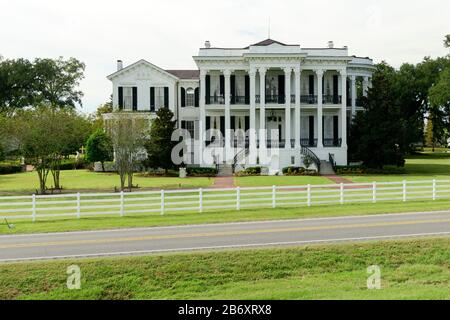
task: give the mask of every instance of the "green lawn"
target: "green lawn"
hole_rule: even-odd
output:
[[[219,210],[200,213],[196,212],[171,212],[162,216],[158,214],[138,214],[131,216],[95,216],[78,219],[74,217],[48,218],[40,218],[34,223],[29,220],[10,220],[16,226],[10,230],[4,222],[0,220],[0,234],[56,232],[83,230],[94,230],[116,228],[165,226],[176,225],[249,221],[287,219],[341,216],[375,214],[405,212],[442,210],[450,210],[450,198],[449,200],[394,202],[344,204],[346,205],[315,205],[311,207],[299,207],[269,208],[247,209],[238,211],[230,210]]]
[[[355,244],[317,246],[256,250],[239,250],[158,255],[135,257],[107,258],[7,264],[0,265],[0,299],[450,299],[450,238],[408,241],[390,241]],[[68,290],[66,286],[66,268],[74,263],[81,268],[81,290]],[[367,290],[367,266],[378,265],[381,269],[381,290]]]
[[[410,156],[406,159],[405,170],[405,174],[381,175],[357,175],[343,176],[355,182],[370,182],[374,181],[383,182],[409,180],[429,180],[433,179],[444,180],[450,180],[450,153],[442,152],[430,153],[432,152],[426,152],[419,154]]]
[[[248,177],[235,177],[235,185],[243,187],[249,187],[270,186],[274,185],[281,186],[301,186],[309,184],[333,184],[333,182],[327,178],[318,176],[252,176]]]
[[[92,191],[92,189],[113,191],[115,186],[120,186],[119,176],[115,173],[98,173],[85,170],[68,170],[66,171],[61,171],[61,183],[64,189],[71,190],[87,190]],[[133,184],[143,188],[163,188],[167,189],[178,188],[191,188],[206,187],[212,185],[213,179],[209,178],[189,178],[165,177],[143,177],[135,174]],[[4,175],[0,175],[0,191],[9,192],[19,191],[32,192],[38,188],[38,177],[36,172],[21,173]],[[49,175],[48,185],[52,186],[52,179]]]

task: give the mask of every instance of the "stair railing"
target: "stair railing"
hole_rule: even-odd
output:
[[[334,154],[333,156],[330,152],[329,155],[329,161],[332,166],[334,171],[336,172],[337,166],[336,162],[334,158]]]
[[[232,169],[233,173],[235,173],[235,169],[238,163],[239,162],[247,157],[249,153],[249,149],[245,148],[244,148],[235,155],[233,159]]]
[[[305,156],[309,156],[312,160],[315,165],[316,165],[318,172],[320,172],[320,160],[314,152],[307,147],[305,146],[301,146],[301,154]]]

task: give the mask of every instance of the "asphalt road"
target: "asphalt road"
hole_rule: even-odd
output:
[[[181,226],[125,229],[96,231],[0,236],[0,262],[23,260],[37,260],[63,258],[73,258],[122,255],[134,255],[167,252],[202,250],[216,250],[230,248],[241,248],[290,245],[302,245],[324,243],[352,242],[433,236],[450,236],[450,211],[443,212],[430,212],[347,217],[271,221]]]

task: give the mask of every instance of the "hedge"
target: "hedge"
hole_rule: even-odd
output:
[[[367,175],[376,174],[403,174],[405,173],[405,169],[401,167],[391,166],[386,166],[381,169],[372,168],[368,168],[363,166],[337,166],[336,168],[336,172],[337,174],[346,175],[357,174],[355,175],[362,174],[369,174]]]
[[[0,163],[0,174],[10,174],[22,172],[22,165],[10,164],[4,164]]]
[[[262,168],[260,167],[249,167],[244,170],[241,171],[236,174],[238,176],[256,176],[261,175]]]
[[[216,176],[218,172],[216,168],[200,167],[187,167],[186,170],[188,176],[201,177],[211,177]]]
[[[290,176],[297,176],[306,175],[311,176],[318,175],[318,172],[315,170],[308,170],[303,167],[290,166],[282,169],[282,171],[283,175]]]

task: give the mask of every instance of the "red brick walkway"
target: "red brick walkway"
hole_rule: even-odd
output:
[[[234,182],[234,177],[232,176],[228,177],[215,177],[214,179],[213,188],[233,188],[235,187]]]
[[[343,183],[345,184],[349,184],[354,183],[351,180],[344,178],[340,176],[334,175],[324,175],[324,177],[325,177],[337,184]]]

